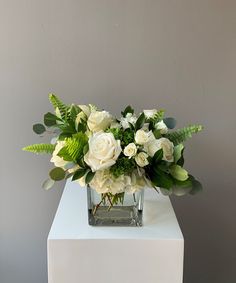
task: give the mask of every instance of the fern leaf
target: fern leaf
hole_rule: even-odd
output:
[[[84,148],[87,143],[88,139],[86,135],[81,132],[77,132],[79,133],[73,135],[73,137],[69,138],[68,137],[65,141],[66,143],[64,147],[59,151],[58,156],[62,157],[64,160],[69,161],[73,161],[75,162],[82,157]]]
[[[177,145],[183,142],[189,138],[191,138],[193,133],[196,133],[202,130],[203,128],[203,126],[201,125],[191,125],[187,127],[185,127],[183,128],[173,132],[166,134],[165,137],[172,141],[175,144],[173,145]]]
[[[57,96],[53,94],[49,94],[49,99],[55,110],[58,109],[63,120],[64,119],[65,119],[67,115],[67,113],[69,109],[69,107],[60,100]]]
[[[32,144],[34,145],[30,145],[23,148],[22,150],[38,154],[52,154],[55,148],[55,145],[51,144]]]
[[[158,111],[151,119],[154,124],[159,122],[163,120],[165,111],[162,109]]]

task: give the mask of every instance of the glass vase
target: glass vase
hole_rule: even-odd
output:
[[[117,202],[112,207],[110,199],[103,194],[98,194],[93,188],[92,190],[88,185],[87,190],[88,212],[88,221],[89,225],[96,226],[142,226],[143,207],[144,195],[144,189],[141,190],[132,194],[125,193],[119,196]]]

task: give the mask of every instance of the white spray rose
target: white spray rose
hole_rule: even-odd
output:
[[[116,160],[121,152],[122,150],[120,144],[120,140],[115,140],[115,139],[112,133],[105,133],[101,131],[92,135],[89,139],[89,150],[84,157],[85,162],[90,166],[93,172],[100,170],[105,169],[115,164]]]
[[[61,149],[65,146],[65,141],[57,141],[57,143],[52,155],[52,157],[50,161],[57,167],[64,167],[68,162],[69,161],[65,161],[62,157],[60,157],[57,155]]]
[[[124,155],[130,158],[136,155],[137,151],[137,148],[135,144],[133,143],[129,143],[124,149]]]
[[[148,142],[156,138],[154,136],[152,132],[152,131],[147,132],[142,129],[141,129],[137,131],[135,135],[135,142],[140,145],[143,145]]]
[[[159,129],[161,134],[166,134],[168,132],[168,128],[164,122],[163,120],[161,121],[157,123],[156,123],[155,127],[158,131]]]
[[[144,115],[145,113],[146,118],[152,118],[157,112],[157,110],[155,109],[151,109],[149,110],[143,110]]]
[[[174,146],[172,142],[169,139],[165,138],[161,138],[148,142],[150,143],[145,144],[144,147],[145,151],[147,152],[149,156],[153,157],[157,150],[163,149],[163,160],[170,162],[173,162],[174,159],[173,158]]]
[[[86,115],[82,110],[81,112],[77,114],[75,122],[76,129],[78,127],[79,123],[86,119]]]
[[[78,105],[79,107],[83,112],[83,114],[84,112],[86,116],[89,117],[89,116],[91,112],[90,107],[86,105]]]
[[[98,132],[104,130],[109,127],[112,121],[112,117],[109,112],[105,111],[92,111],[90,115],[87,122],[89,129],[93,132]]]
[[[138,153],[135,157],[135,160],[137,164],[141,167],[143,167],[149,164],[148,160],[147,157],[148,159],[148,154],[144,152],[142,152]]]
[[[123,128],[125,129],[130,128],[130,124],[135,125],[136,121],[137,121],[137,117],[131,113],[127,113],[126,117],[121,117],[121,121],[120,122]]]

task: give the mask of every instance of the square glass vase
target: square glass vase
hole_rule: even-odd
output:
[[[109,202],[107,198],[103,199],[104,194],[98,194],[93,188],[92,190],[88,185],[87,190],[88,214],[88,221],[89,225],[96,226],[142,226],[143,211],[144,193],[144,189],[141,190],[132,194],[124,193],[123,203],[119,202],[111,207]]]

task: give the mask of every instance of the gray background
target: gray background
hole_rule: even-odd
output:
[[[46,178],[49,167],[47,155],[38,157],[20,151],[22,146],[40,141],[31,131],[32,123],[40,121],[43,113],[51,109],[47,99],[48,92],[54,92],[67,102],[95,103],[117,114],[126,105],[130,103],[138,110],[159,107],[167,109],[167,115],[176,116],[179,122],[178,126],[197,122],[205,125],[205,131],[188,142],[186,153],[187,160],[186,167],[203,182],[205,191],[195,197],[173,198],[173,204],[185,237],[185,283],[236,283],[235,265],[236,261],[235,251],[236,245],[235,209],[236,185],[235,162],[236,116],[235,112],[236,100],[235,94],[236,84],[236,1],[231,0],[159,0],[155,1],[145,0],[83,0],[40,0],[0,0],[0,93],[1,99],[0,180],[1,184],[0,207],[0,283],[47,283],[46,258],[46,238],[62,192],[62,184],[47,192],[40,188],[42,181]]]

